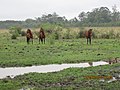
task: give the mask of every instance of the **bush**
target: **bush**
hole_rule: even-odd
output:
[[[21,32],[22,28],[20,27],[16,27],[16,32],[17,30],[18,34],[21,34],[22,30]]]
[[[49,41],[50,45],[52,45],[56,42],[55,41],[54,35],[50,35],[52,36],[49,36]]]
[[[11,39],[17,39],[17,35],[13,34],[11,37]]]
[[[14,27],[10,27],[9,30],[11,31],[8,31],[12,34],[11,38],[13,39],[16,39],[21,33],[21,27],[16,26]]]
[[[81,30],[80,30],[77,36],[77,38],[85,38],[85,31]]]
[[[21,31],[21,36],[26,36],[26,32],[25,31]]]
[[[110,37],[111,36],[107,33],[103,33],[101,36],[101,38],[109,39]]]
[[[113,30],[110,30],[109,33],[110,38],[115,38],[115,35]]]
[[[57,31],[55,31],[54,36],[55,40],[58,40],[60,37],[59,32]]]
[[[10,27],[10,29],[9,27],[10,33],[14,33],[15,32],[19,34],[21,34],[21,32],[22,28],[17,26],[13,27]]]
[[[70,39],[70,30],[68,28],[67,30],[64,34],[63,38],[66,39]]]
[[[79,30],[78,35],[77,33],[77,38],[85,38],[85,28],[84,27],[80,27]]]
[[[95,32],[92,31],[92,37],[94,38],[98,38],[95,33]]]

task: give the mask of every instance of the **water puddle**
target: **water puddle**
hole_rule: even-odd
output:
[[[112,79],[108,81],[108,83],[118,80],[114,77]]]
[[[112,77],[111,79],[106,82],[109,83],[110,83],[117,80],[115,77]],[[102,79],[98,81],[104,82],[107,80],[104,79]]]
[[[13,78],[18,75],[22,75],[26,73],[34,72],[43,73],[51,72],[55,72],[68,68],[72,67],[76,67],[83,68],[92,66],[88,63],[80,63],[76,64],[58,64],[44,65],[37,66],[23,67],[16,67],[4,68],[0,68],[0,79],[2,79],[8,76],[11,76],[9,77]],[[103,61],[99,61],[97,62],[93,62],[92,65],[93,66],[105,65],[109,63]]]

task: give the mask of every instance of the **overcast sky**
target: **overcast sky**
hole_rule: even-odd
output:
[[[90,11],[95,8],[98,8],[103,6],[108,7],[111,11],[112,6],[116,5],[118,10],[120,11],[120,0],[0,0],[0,20],[26,20],[24,19],[30,18],[34,19],[36,17],[41,17],[43,13],[44,14],[50,14],[48,13],[53,14],[51,13],[55,12],[59,15],[61,16],[65,16],[68,19],[70,19],[78,16],[80,12],[85,11],[85,12]]]

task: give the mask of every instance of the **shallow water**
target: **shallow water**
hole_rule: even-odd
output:
[[[108,83],[118,80],[114,77],[112,79],[108,81]]]
[[[0,79],[2,79],[8,76],[11,76],[9,77],[13,78],[18,75],[22,75],[26,73],[34,72],[43,73],[51,72],[55,72],[68,68],[73,67],[77,67],[82,68],[89,67],[91,66],[87,63],[80,63],[76,64],[58,64],[44,65],[37,66],[23,67],[16,67],[4,68],[0,68]],[[93,62],[93,63],[92,67],[93,66],[105,65],[109,63],[103,61],[99,61],[97,62]]]

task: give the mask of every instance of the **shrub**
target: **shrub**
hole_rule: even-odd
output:
[[[14,27],[10,27],[9,30],[11,31],[8,31],[12,34],[11,39],[16,39],[21,33],[21,27],[16,26]]]
[[[85,31],[81,30],[78,32],[77,38],[85,38]]]
[[[49,41],[50,45],[53,45],[55,41],[55,39],[53,33],[50,37],[49,35]]]
[[[25,31],[21,31],[21,36],[26,36],[26,32]]]
[[[23,28],[16,26],[14,27],[10,27],[9,29],[11,34],[12,33],[13,35],[14,32],[20,34],[21,34],[21,29]]]
[[[109,39],[110,37],[109,33],[103,33],[101,36],[101,38],[104,38]]]
[[[17,39],[17,35],[16,34],[12,34],[11,39]]]
[[[115,38],[115,35],[113,30],[110,30],[109,33],[110,38]]]
[[[60,38],[60,35],[59,31],[56,30],[54,33],[54,39],[57,40]]]
[[[95,33],[95,32],[92,31],[92,37],[94,38],[98,38]]]
[[[66,32],[64,32],[64,39],[70,39],[70,30],[68,28]]]

